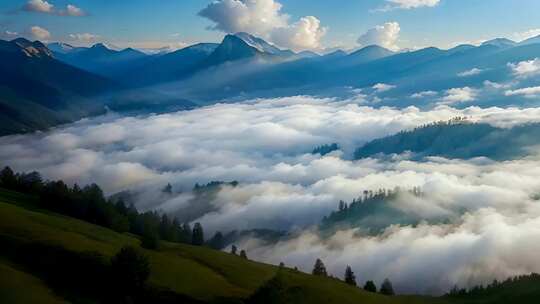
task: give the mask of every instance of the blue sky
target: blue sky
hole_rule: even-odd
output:
[[[390,23],[399,25],[399,30],[396,34],[396,27],[383,27],[367,36],[366,40],[391,39],[388,47],[410,48],[428,46],[448,47],[461,42],[475,42],[496,37],[505,37],[517,39],[527,32],[540,34],[540,1],[536,0],[343,0],[336,1],[302,0],[219,0],[232,2],[249,1],[272,2],[282,6],[277,12],[276,28],[288,27],[286,31],[266,28],[252,32],[281,46],[299,49],[321,49],[339,46],[350,48],[359,47],[357,39],[373,28]],[[159,1],[143,0],[1,0],[0,5],[0,30],[4,39],[18,35],[52,41],[64,41],[76,44],[86,44],[101,41],[123,46],[154,47],[169,45],[177,46],[199,42],[218,42],[223,36],[225,31],[235,29],[250,31],[255,27],[250,24],[242,27],[227,25],[222,14],[235,14],[234,10],[220,11],[220,6],[213,6],[214,19],[197,15],[200,11],[208,7],[212,0],[163,0]],[[306,41],[292,41],[292,37],[303,30],[295,24],[304,16],[315,16],[306,26],[313,25],[313,20],[317,21],[318,27]],[[72,14],[81,16],[68,16],[67,4],[82,10]],[[399,8],[408,4],[431,2],[429,5],[409,8]],[[209,29],[223,22],[220,30]],[[28,1],[37,2],[37,6],[28,7]],[[389,37],[384,37],[390,29],[395,32]],[[36,32],[38,27],[49,32]],[[253,19],[259,16],[254,12]]]

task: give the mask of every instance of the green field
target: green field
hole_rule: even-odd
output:
[[[339,304],[360,303],[449,303],[448,300],[439,298],[398,296],[390,297],[366,292],[359,288],[352,287],[337,279],[318,277],[288,269],[280,269],[275,266],[245,260],[234,255],[201,247],[168,243],[163,243],[158,251],[143,250],[150,258],[152,271],[149,283],[153,286],[170,290],[175,293],[205,302],[213,302],[242,303],[259,288],[278,274],[284,286],[284,292],[291,301],[284,299],[278,303],[334,303]],[[31,197],[0,189],[0,237],[13,239],[19,242],[35,242],[63,247],[71,252],[97,252],[107,257],[113,256],[123,245],[139,245],[139,239],[132,235],[119,233],[75,219],[36,209],[33,205]],[[38,278],[24,270],[6,257],[0,256],[0,303],[64,303],[62,298]]]

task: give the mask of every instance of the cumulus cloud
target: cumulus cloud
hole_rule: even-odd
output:
[[[381,92],[385,92],[393,89],[397,87],[394,85],[387,84],[381,83],[377,83],[379,84],[376,84],[372,87],[375,91],[380,93]]]
[[[466,77],[475,76],[480,74],[484,71],[481,69],[477,68],[473,68],[473,69],[461,72],[456,75],[459,77]]]
[[[535,59],[527,61],[523,61],[516,63],[508,63],[508,66],[512,71],[514,75],[520,78],[525,78],[533,76],[540,74],[540,58],[535,58]]]
[[[505,92],[505,96],[521,96],[519,95],[529,98],[534,98],[540,96],[540,86],[536,86],[538,87],[530,87],[513,90],[508,90]]]
[[[302,17],[298,22],[287,26],[275,29],[271,34],[271,40],[278,45],[298,51],[308,49],[321,49],[320,41],[325,34],[327,29],[321,26],[320,20],[313,16]]]
[[[239,181],[239,186],[224,186],[210,203],[213,210],[197,218],[209,233],[220,230],[264,228],[297,231],[291,238],[269,247],[255,239],[247,239],[241,246],[248,249],[251,257],[264,261],[301,266],[305,271],[311,268],[315,257],[322,257],[332,273],[339,275],[348,263],[365,279],[381,280],[390,276],[399,291],[439,293],[456,284],[464,285],[540,270],[534,241],[539,237],[540,209],[533,196],[540,193],[540,158],[534,154],[524,159],[499,163],[487,159],[451,160],[435,157],[419,161],[405,155],[378,159],[350,160],[353,150],[367,141],[431,122],[459,116],[505,128],[529,122],[540,122],[540,108],[477,108],[456,109],[448,106],[438,106],[430,110],[365,107],[352,100],[298,96],[285,98],[256,100],[235,104],[221,104],[175,113],[134,117],[125,117],[114,114],[80,121],[48,132],[0,137],[0,160],[18,171],[39,170],[46,177],[84,184],[97,181],[109,194],[128,189],[141,189],[150,193],[168,183],[183,193],[156,202],[149,193],[137,206],[142,209],[154,208],[173,212],[190,201],[189,192],[195,183],[203,184],[212,181]],[[450,219],[442,224],[423,222],[416,226],[389,226],[382,235],[366,236],[353,229],[340,232],[323,239],[311,228],[336,207],[338,200],[349,201],[361,195],[364,190],[391,189],[397,186],[407,189],[419,186],[427,193],[422,199],[400,199],[393,207],[428,220],[443,215]],[[309,153],[315,146],[336,142],[343,148],[323,157]]]
[[[39,26],[32,26],[29,31],[33,38],[40,40],[46,40],[50,38],[51,36],[50,32],[47,30]]]
[[[358,38],[357,42],[363,46],[376,45],[393,50],[399,50],[399,48],[396,44],[401,30],[399,23],[395,22],[389,22],[382,25],[379,25],[369,30]]]
[[[74,5],[70,4],[68,4],[65,10],[61,11],[60,12],[61,15],[74,16],[85,16],[86,14],[82,9]]]
[[[274,0],[219,0],[210,3],[209,5],[199,12],[199,15],[208,19],[215,23],[211,28],[212,29],[228,33],[245,32],[265,38],[280,46],[291,48],[296,50],[309,49],[318,49],[320,46],[320,41],[326,32],[326,28],[322,27],[319,20],[313,16],[302,17],[297,22],[289,23],[290,16],[281,12],[282,4]]]
[[[468,102],[476,100],[478,94],[478,90],[468,87],[464,87],[462,88],[453,88],[446,91],[446,95],[441,98],[441,104],[452,104],[459,103]]]
[[[61,16],[85,16],[86,14],[82,9],[72,4],[67,4],[66,8],[59,10],[55,9],[54,5],[44,0],[29,0],[22,8],[22,10],[32,12],[60,15]]]
[[[44,13],[52,13],[53,11],[54,5],[53,5],[46,1],[42,0],[29,0],[23,7],[24,10],[28,11]]]

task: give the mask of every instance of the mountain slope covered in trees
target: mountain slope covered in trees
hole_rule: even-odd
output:
[[[354,154],[356,159],[370,157],[382,154],[400,154],[406,152],[412,152],[421,157],[428,156],[439,156],[451,158],[467,159],[477,157],[486,157],[496,160],[508,160],[526,156],[530,147],[540,144],[540,139],[537,135],[540,130],[540,124],[529,124],[521,125],[510,128],[499,128],[483,123],[471,123],[461,119],[444,122],[440,122],[423,126],[410,131],[404,131],[394,135],[374,140],[357,149]]]
[[[26,132],[76,120],[83,117],[104,112],[104,107],[99,97],[117,88],[114,82],[71,66],[54,59],[50,50],[39,41],[31,42],[22,38],[9,41],[0,40],[0,104],[0,136],[12,133]]]

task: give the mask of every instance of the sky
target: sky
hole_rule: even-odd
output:
[[[324,50],[338,47],[347,49],[359,47],[368,43],[377,43],[392,49],[415,48],[430,46],[446,48],[462,43],[475,43],[497,37],[505,37],[517,40],[540,34],[540,2],[536,0],[347,0],[333,1],[307,0],[170,0],[159,1],[139,0],[66,0],[2,0],[0,4],[0,38],[7,39],[19,36],[48,41],[62,41],[77,45],[86,45],[98,42],[104,42],[124,47],[154,48],[166,46],[179,47],[199,42],[219,42],[226,33],[241,30],[260,36],[281,47],[299,50]]]

